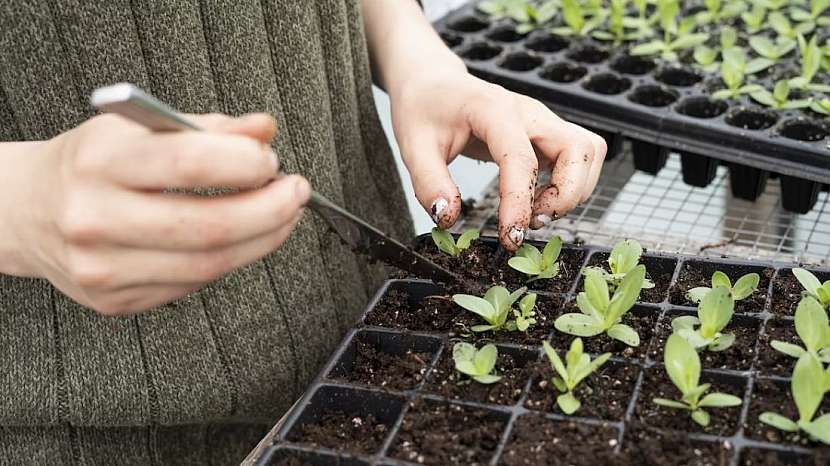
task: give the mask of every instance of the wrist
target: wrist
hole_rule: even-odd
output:
[[[0,172],[0,274],[28,277],[38,276],[31,257],[26,252],[31,241],[35,241],[26,231],[26,219],[38,206],[26,201],[33,186],[47,181],[37,177],[33,167],[45,143],[38,141],[36,142],[20,142],[0,143],[0,158],[3,168]]]
[[[434,83],[438,81],[448,81],[461,76],[467,76],[468,72],[466,66],[462,60],[448,49],[444,48],[438,53],[419,53],[396,68],[394,78],[390,79],[386,90],[393,102],[397,100],[399,96],[411,89],[420,87],[428,83]]]

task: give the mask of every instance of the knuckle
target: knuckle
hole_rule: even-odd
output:
[[[66,241],[70,244],[77,245],[83,245],[98,241],[105,237],[107,228],[105,223],[101,222],[97,217],[90,212],[88,204],[85,208],[82,202],[70,201],[63,211],[57,223],[58,230]]]
[[[223,219],[222,216],[217,215],[216,218],[210,218],[200,221],[201,225],[197,228],[202,248],[209,250],[223,247],[230,243],[233,237],[233,229],[232,225]]]
[[[197,185],[205,180],[209,173],[209,169],[207,165],[204,161],[202,145],[196,142],[192,138],[187,141],[183,141],[179,144],[171,158],[172,168],[177,177],[184,183],[188,185]]]
[[[68,275],[73,282],[84,288],[103,288],[112,284],[114,280],[115,276],[113,269],[104,261],[100,260],[93,256],[82,251],[72,251],[69,255],[67,266]]]
[[[201,255],[197,257],[194,269],[196,272],[195,280],[202,282],[208,282],[216,279],[228,273],[233,268],[233,260],[230,254],[224,250]]]

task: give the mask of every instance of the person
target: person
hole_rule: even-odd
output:
[[[13,464],[225,464],[240,461],[298,396],[354,321],[384,276],[382,269],[344,247],[317,216],[303,213],[311,187],[404,241],[412,237],[411,222],[393,160],[373,104],[372,77],[389,93],[395,134],[419,200],[441,228],[450,228],[460,214],[460,195],[446,167],[459,153],[496,162],[500,169],[500,242],[515,251],[527,231],[563,215],[588,197],[596,183],[606,148],[601,138],[552,114],[543,104],[471,76],[428,24],[415,0],[123,0],[54,2],[5,2],[0,17],[0,297],[0,461]],[[97,115],[87,100],[95,87],[129,81],[192,117],[206,132],[155,133],[115,115]],[[551,185],[534,190],[538,170],[553,170]]]

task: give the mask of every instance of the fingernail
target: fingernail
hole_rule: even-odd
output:
[[[551,217],[545,214],[537,214],[533,219],[531,223],[532,228],[539,229],[544,227],[552,221]]]
[[[515,245],[519,246],[523,242],[524,236],[524,229],[520,227],[515,226],[511,226],[508,233],[508,237]]]
[[[301,177],[296,181],[295,188],[295,192],[299,199],[303,200],[303,203],[307,202],[311,192],[311,188],[307,180]]]
[[[448,201],[444,198],[438,198],[431,203],[430,215],[435,224],[439,224],[442,215],[448,206]]]

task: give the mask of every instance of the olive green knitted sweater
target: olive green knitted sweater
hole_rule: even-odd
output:
[[[105,318],[73,302],[45,281],[0,276],[0,464],[236,464],[299,395],[360,312],[381,278],[380,272],[346,250],[315,216],[308,214],[281,250],[178,302],[135,317]],[[281,133],[273,145],[287,171],[305,174],[319,191],[403,239],[411,234],[411,225],[393,160],[373,105],[370,71],[358,0],[0,0],[0,141],[47,139],[76,125],[95,114],[87,99],[94,87],[121,81],[133,82],[186,113],[268,111],[277,118]]]

